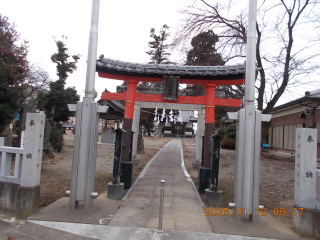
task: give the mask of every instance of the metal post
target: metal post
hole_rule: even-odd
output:
[[[256,26],[257,4],[257,0],[249,0],[249,12],[248,25],[247,42],[246,65],[245,91],[245,106],[250,105],[254,105],[255,82],[256,59]]]
[[[95,91],[94,87],[95,83],[96,61],[97,50],[98,38],[98,32],[99,12],[100,0],[93,0],[92,3],[91,25],[90,29],[89,42],[88,50],[87,63],[86,85],[85,86],[85,97],[91,97],[92,100],[95,96]]]
[[[247,40],[246,67],[245,90],[245,138],[246,143],[244,147],[244,161],[243,184],[243,194],[242,203],[243,207],[247,208],[247,213],[252,215],[252,205],[253,183],[253,171],[254,160],[255,124],[255,113],[254,98],[255,86],[256,56],[256,26],[257,4],[257,0],[249,0],[249,10],[248,29]],[[257,142],[261,140],[256,139]]]
[[[162,227],[163,214],[163,210],[164,194],[165,180],[160,180],[161,184],[160,197],[160,201],[159,218],[159,223],[157,232],[163,232]]]

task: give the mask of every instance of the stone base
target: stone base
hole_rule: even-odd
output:
[[[313,238],[320,239],[320,211],[315,209],[310,209],[304,208],[300,216],[300,213],[299,206],[295,205],[294,204],[293,208],[296,208],[296,215],[293,215],[293,220],[294,230],[300,237],[309,238]],[[291,211],[292,214],[294,214],[294,211]]]
[[[213,206],[217,206],[221,205],[222,195],[222,191],[218,190],[217,192],[212,191],[208,189],[205,189],[205,201],[209,204]]]
[[[201,166],[200,168],[199,166],[198,177],[198,189],[199,193],[204,194],[205,194],[205,189],[209,188],[210,186],[210,180],[211,170],[210,168],[206,168]]]
[[[114,184],[111,182],[108,183],[107,193],[107,197],[110,199],[115,199],[115,200],[119,199],[123,197],[124,189],[124,183]]]
[[[120,177],[120,182],[124,183],[124,189],[128,189],[132,186],[133,182],[133,173],[132,162],[123,162],[121,163],[122,173]]]
[[[5,214],[11,215],[17,219],[25,219],[39,209],[40,186],[30,187],[22,187],[18,184],[4,182],[0,182],[0,213]]]
[[[115,138],[116,134],[114,133],[103,133],[101,136],[101,143],[113,143],[111,144],[115,143]]]

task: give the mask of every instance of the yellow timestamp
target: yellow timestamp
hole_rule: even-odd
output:
[[[301,217],[302,211],[303,213],[303,208],[295,208],[289,209],[291,208],[287,208],[281,207],[283,208],[274,208],[273,211],[273,215],[276,216],[283,216],[287,215],[288,216],[292,215],[296,216],[298,213]],[[259,215],[261,212],[261,216],[266,216],[266,208],[261,208],[263,209],[256,208],[257,215]]]
[[[225,216],[234,215],[241,216],[239,215],[246,216],[247,214],[247,208],[238,208],[234,209],[224,208],[206,208],[206,216]],[[303,208],[291,208],[293,209],[287,208],[274,208],[273,211],[273,215],[276,216],[294,215],[295,217],[298,213],[301,217],[302,211],[303,213]],[[256,214],[262,216],[266,216],[267,214],[267,209],[265,208],[256,208]]]
[[[229,212],[233,210],[228,208],[206,208],[206,216],[211,216],[209,215],[216,216],[222,216],[235,215],[232,213]],[[236,208],[235,214],[238,215],[247,215],[247,208]]]

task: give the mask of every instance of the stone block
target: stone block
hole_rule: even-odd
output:
[[[296,138],[295,171],[295,204],[301,207],[311,209],[316,209],[316,185],[317,151],[317,129],[297,128],[296,133]]]
[[[294,230],[300,237],[309,238],[313,238],[320,239],[320,212],[319,210],[303,208],[301,215],[300,214],[299,206],[295,205],[293,207],[297,209],[295,215],[293,215],[293,220]]]
[[[32,214],[36,212],[39,208],[40,187],[41,186],[36,186],[31,188],[23,187],[19,187],[18,193],[16,197],[16,218],[19,219],[25,219]]]
[[[222,191],[218,190],[217,192],[212,191],[208,189],[205,189],[205,201],[209,204],[213,206],[217,206],[221,205],[222,197]]]
[[[124,183],[114,184],[111,182],[109,183],[108,184],[107,195],[109,199],[113,199],[117,200],[123,197],[124,189]]]
[[[114,144],[115,142],[115,135],[117,134],[113,133],[103,133],[101,136],[101,143],[110,143]]]
[[[0,182],[0,213],[6,214],[17,218],[18,219],[25,219],[33,213],[38,210],[39,206],[40,186],[29,188],[21,187],[17,184],[5,182]]]

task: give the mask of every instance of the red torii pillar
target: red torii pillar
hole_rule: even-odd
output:
[[[214,122],[215,118],[215,90],[217,86],[216,84],[212,83],[208,83],[204,85],[206,89],[205,94],[206,103],[205,108],[205,125],[204,154],[204,167],[207,168],[211,168],[210,153],[209,154],[210,146],[210,142],[209,137],[215,133],[215,126]]]
[[[210,187],[209,181],[211,174],[211,170],[210,147],[210,136],[214,135],[215,131],[215,126],[214,122],[215,118],[215,107],[216,103],[215,94],[215,90],[218,84],[212,83],[205,83],[204,85],[206,90],[205,93],[205,128],[203,145],[204,149],[203,155],[203,165],[199,167],[198,180],[198,188],[199,192],[203,194],[205,193],[205,189]]]
[[[129,162],[130,149],[131,141],[132,130],[132,126],[134,111],[135,102],[136,88],[139,81],[137,80],[132,79],[128,79],[127,82],[127,94],[125,102],[125,110],[124,115],[123,128],[126,132],[122,137],[122,147],[120,161],[121,162],[122,174],[120,177],[120,181],[124,183],[124,188],[127,189],[131,187],[132,183],[132,162]]]

